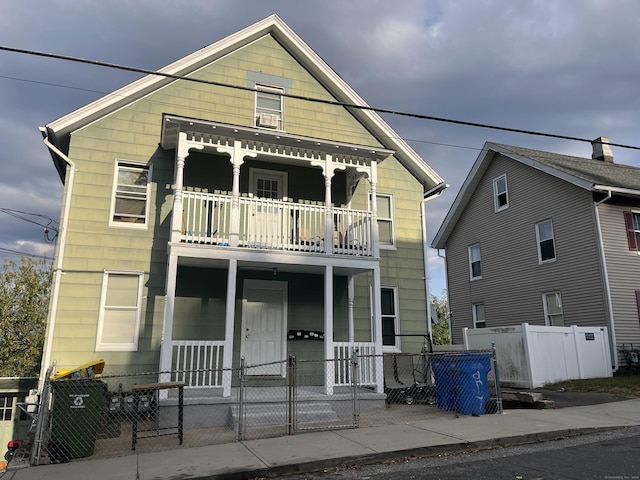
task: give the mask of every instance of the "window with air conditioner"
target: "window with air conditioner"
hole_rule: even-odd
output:
[[[283,125],[283,97],[284,89],[280,87],[276,87],[256,84],[256,98],[255,111],[256,125],[261,127],[281,130]]]

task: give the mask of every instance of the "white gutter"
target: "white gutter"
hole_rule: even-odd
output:
[[[421,224],[423,244],[424,277],[425,281],[426,304],[427,320],[427,330],[429,337],[429,341],[432,342],[431,307],[429,281],[428,254],[427,232],[426,217],[426,203],[431,200],[440,196],[449,185],[444,183],[440,183],[433,188],[424,193],[421,203]]]
[[[617,342],[616,339],[615,327],[611,296],[610,287],[608,276],[608,270],[606,265],[606,261],[600,221],[598,209],[598,206],[612,198],[612,190],[608,189],[606,197],[599,201],[594,203],[594,208],[600,254],[602,261],[603,275],[604,279],[608,313],[610,325],[609,328],[611,338],[610,341],[612,346],[613,368],[614,372],[619,369],[618,355],[616,347]]]
[[[46,128],[40,127],[44,144],[54,153],[64,160],[68,166],[68,175],[66,179],[66,193],[64,201],[64,209],[61,221],[61,225],[58,236],[58,248],[56,260],[56,264],[54,268],[54,280],[47,329],[47,333],[41,366],[40,379],[40,387],[41,389],[51,358],[51,352],[55,327],[57,308],[60,286],[62,271],[62,266],[66,241],[66,237],[73,184],[76,167],[72,160],[49,141]]]

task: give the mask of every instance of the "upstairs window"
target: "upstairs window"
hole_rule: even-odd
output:
[[[146,228],[148,221],[148,205],[150,186],[151,171],[148,165],[139,164],[122,161],[117,161],[116,164],[111,210],[110,225],[137,227]]]
[[[552,292],[543,294],[543,299],[545,318],[545,324],[548,326],[564,326],[562,303],[560,292]]]
[[[629,211],[625,211],[624,216],[625,224],[627,235],[629,250],[637,252],[640,244],[640,213]]]
[[[481,262],[480,243],[469,246],[468,249],[469,254],[470,276],[471,280],[478,279],[482,278],[482,267]]]
[[[494,203],[495,213],[505,209],[509,206],[507,183],[506,175],[503,175],[493,180],[494,194]]]
[[[282,130],[283,126],[283,97],[284,89],[280,87],[276,87],[256,84],[256,102],[255,111],[256,125],[262,127]]]
[[[485,328],[486,326],[485,311],[484,304],[472,304],[473,312],[473,320],[474,328]]]
[[[377,212],[377,219],[379,235],[379,243],[382,248],[395,246],[395,234],[393,212],[394,212],[393,197],[387,194],[376,194]]]
[[[556,259],[553,225],[552,220],[548,220],[536,224],[536,233],[538,248],[538,253],[539,263],[543,263],[553,261]]]

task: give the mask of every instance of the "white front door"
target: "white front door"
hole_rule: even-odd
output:
[[[251,375],[285,375],[286,345],[287,283],[278,281],[245,280],[243,297],[241,354],[249,367],[247,373]]]

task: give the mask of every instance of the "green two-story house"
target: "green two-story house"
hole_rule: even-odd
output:
[[[354,346],[368,355],[394,351],[418,352],[428,328],[424,214],[428,199],[436,197],[445,186],[441,178],[370,108],[350,87],[275,14],[136,81],[40,128],[64,187],[60,231],[55,257],[55,273],[42,373],[55,361],[58,368],[70,368],[98,359],[105,359],[105,373],[162,372],[193,369],[213,374],[187,376],[187,386],[220,389],[226,397],[231,393],[232,369],[243,358],[251,373],[284,376],[284,362],[290,354],[303,359],[346,359]],[[329,361],[322,377],[326,394],[344,381]],[[361,379],[382,392],[382,373],[377,364]]]

